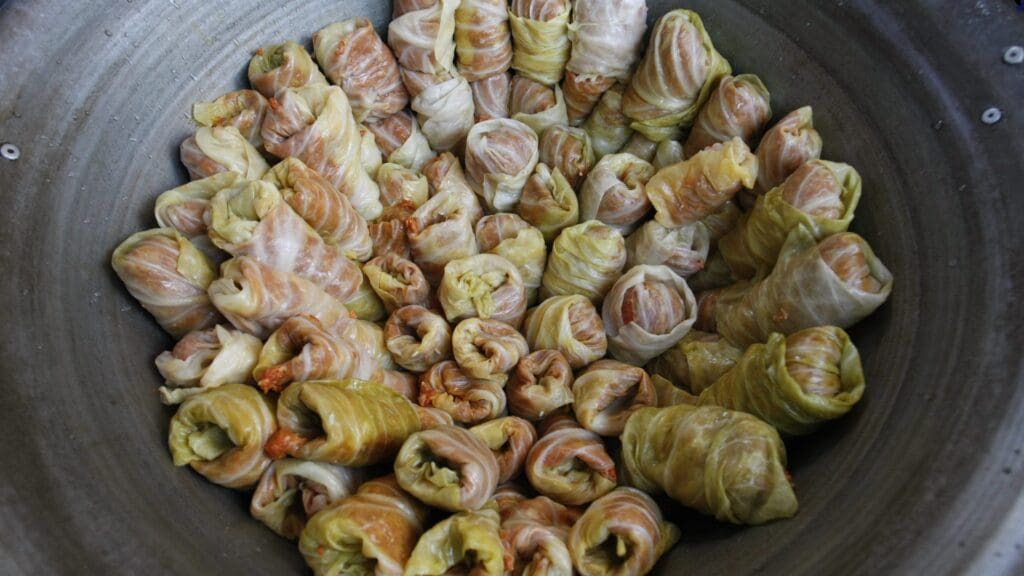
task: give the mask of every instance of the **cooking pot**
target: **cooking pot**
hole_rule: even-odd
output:
[[[827,158],[852,163],[864,177],[864,195],[855,225],[897,276],[892,300],[852,333],[863,354],[868,382],[866,399],[851,415],[787,447],[801,509],[795,518],[756,528],[730,528],[667,504],[666,513],[683,528],[682,542],[659,563],[658,574],[1024,573],[1024,382],[1022,378],[1024,267],[1024,66],[1003,62],[1006,48],[1024,42],[1024,14],[1011,0],[946,1],[650,0],[650,21],[680,5],[697,10],[736,71],[759,73],[771,90],[776,117],[804,104],[812,104]],[[391,10],[388,2],[133,1],[82,2],[14,0],[0,5],[0,144],[0,234],[0,439],[0,574],[289,574],[305,570],[296,548],[249,517],[246,496],[213,486],[188,469],[174,469],[165,445],[170,410],[159,403],[153,357],[173,343],[124,291],[108,265],[112,249],[132,232],[153,226],[154,197],[187,179],[177,159],[178,144],[191,132],[190,105],[244,85],[246,64],[256,47],[290,38],[304,40],[327,23],[365,14],[384,30]]]

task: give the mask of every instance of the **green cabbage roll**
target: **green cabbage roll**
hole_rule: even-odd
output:
[[[465,78],[456,72],[422,73],[402,69],[403,80],[412,95],[411,108],[417,114],[420,126],[432,149],[439,151],[453,150],[461,144],[474,125],[475,121],[475,107],[472,88]]]
[[[604,324],[594,305],[585,297],[578,295],[550,297],[530,312],[524,326],[524,334],[531,350],[545,349],[556,350],[564,355],[572,368],[578,369],[588,365],[604,356],[608,345]]]
[[[387,311],[383,302],[371,285],[365,273],[361,273],[362,279],[355,293],[344,303],[346,307],[354,317],[369,322],[374,323],[383,321],[387,316]]]
[[[211,127],[224,126],[233,126],[258,150],[262,148],[261,127],[269,106],[267,99],[256,90],[238,90],[223,95],[211,102],[200,102],[193,105],[192,113],[193,119],[199,126]]]
[[[189,466],[212,482],[233,489],[246,490],[255,485],[271,461],[264,453],[264,446],[277,427],[271,402],[254,388],[243,384],[227,384],[185,399],[171,420],[168,442],[175,466]]]
[[[391,253],[374,259],[366,263],[363,269],[369,285],[380,298],[386,310],[392,312],[403,307],[413,305],[427,306],[431,301],[430,286],[420,269],[412,262],[396,254]]]
[[[619,152],[626,144],[635,132],[630,126],[630,120],[623,111],[623,96],[626,89],[622,84],[616,84],[606,91],[594,109],[583,125],[584,130],[590,135],[597,161],[607,155]]]
[[[682,404],[665,408],[646,408],[635,412],[628,422],[622,437],[622,459],[625,467],[624,480],[630,485],[650,493],[664,492],[681,504],[725,522],[756,525],[795,515],[798,505],[787,472],[785,447],[775,429],[751,415],[714,406],[697,407]]]
[[[445,267],[449,262],[477,254],[479,250],[475,236],[474,227],[482,215],[482,210],[476,197],[459,171],[452,169],[434,185],[434,195],[414,212],[412,216],[405,221],[406,231],[414,262],[418,265],[430,283],[436,286],[441,282]],[[449,161],[443,155],[438,160],[424,166],[424,175],[431,181],[431,169]],[[457,166],[458,161],[452,158]]]
[[[744,351],[732,345],[720,335],[692,330],[677,344],[649,363],[646,370],[653,376],[661,376],[677,387],[687,390],[693,394],[700,394],[736,365]]]
[[[415,433],[404,443],[394,463],[395,474],[401,487],[429,505],[450,511],[473,510],[481,508],[490,498],[496,488],[500,472],[499,463],[486,443],[472,432],[456,426],[444,426]]]
[[[210,201],[217,192],[234,185],[242,178],[237,172],[221,172],[207,178],[193,181],[162,193],[157,199],[155,209],[155,217],[159,226],[163,228],[173,228],[186,238],[192,239],[204,236],[207,232],[207,224],[205,220]]]
[[[451,415],[455,421],[461,424],[472,425],[498,417],[505,409],[507,400],[503,388],[504,382],[496,379],[482,379],[470,378],[455,361],[441,361],[429,368],[421,377],[418,401],[420,405],[441,409]]]
[[[247,179],[257,179],[263,176],[270,167],[259,152],[235,126],[211,127],[199,126],[194,134],[183,141],[179,150],[181,161],[186,168],[192,180],[199,180],[223,172],[233,172]]]
[[[290,540],[298,539],[307,521],[321,510],[334,506],[343,499],[354,493],[364,478],[364,470],[325,463],[291,459],[273,461],[264,473],[255,489],[250,506],[250,514],[276,533]]]
[[[579,220],[579,209],[577,197],[571,185],[558,168],[551,170],[546,164],[538,163],[533,174],[528,180],[515,212],[542,233],[546,242],[550,243],[566,228],[577,224]]]
[[[568,26],[572,5],[571,0],[512,0],[509,12],[511,32],[514,44],[514,52],[511,66],[520,75],[549,86],[559,83],[564,75],[565,66],[570,56],[571,46],[568,35]]]
[[[455,40],[459,71],[470,83],[504,73],[509,69],[513,56],[512,38],[508,23],[509,19],[508,4],[506,0],[461,0],[455,14]]]
[[[481,218],[475,229],[478,246],[482,253],[493,254],[504,258],[514,265],[519,272],[525,288],[527,305],[536,302],[543,273],[547,259],[547,249],[543,235],[540,231],[515,214],[499,213]]]
[[[723,77],[700,112],[683,148],[686,156],[691,156],[708,147],[720,142],[728,141],[735,137],[743,139],[749,146],[753,146],[755,139],[759,136],[772,115],[769,92],[758,76],[750,74]]]
[[[448,574],[471,574],[475,576],[500,576],[504,574],[505,564],[504,551],[500,534],[500,520],[497,512],[490,509],[455,514],[437,524],[422,535],[405,568],[404,576],[440,576]]]
[[[384,327],[385,342],[396,363],[406,370],[419,373],[425,372],[432,366],[450,358],[452,353],[451,339],[452,329],[445,319],[422,306],[410,305],[398,309],[389,318]]]
[[[560,415],[549,418],[544,424],[540,437],[527,456],[526,473],[532,487],[539,493],[567,506],[583,505],[593,501],[613,490],[617,482],[616,464],[608,453],[600,436],[583,428],[570,416]]]
[[[469,318],[459,323],[454,330],[452,336],[452,347],[455,359],[463,371],[471,378],[495,382],[504,385],[508,378],[507,374],[515,367],[521,357],[529,353],[529,349],[526,340],[514,327],[500,321],[492,319]]]
[[[491,254],[480,254],[451,261],[446,264],[443,277],[437,292],[437,297],[449,321],[455,323],[471,318],[491,319],[503,322],[517,328],[521,325],[526,309],[526,289],[518,269],[505,258]]]
[[[176,344],[172,350],[162,352],[155,361],[157,369],[165,380],[165,386],[161,386],[159,390],[161,401],[167,405],[179,404],[188,397],[228,383],[245,383],[249,381],[251,373],[258,360],[262,344],[259,338],[218,325],[212,329],[190,332]]]
[[[626,261],[625,243],[621,234],[613,228],[594,220],[564,229],[553,244],[547,267],[542,279],[541,298],[546,299],[555,296],[580,294],[596,304],[600,303],[622,272]]]
[[[259,48],[249,63],[248,72],[249,81],[252,87],[268,98],[275,98],[287,89],[295,89],[313,85],[326,85],[327,81],[305,48],[293,41]]]

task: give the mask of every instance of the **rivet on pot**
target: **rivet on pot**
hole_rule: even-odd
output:
[[[1004,54],[1003,59],[1006,64],[1016,65],[1024,63],[1024,47],[1017,45],[1007,48]]]
[[[993,125],[999,122],[1002,118],[1002,111],[997,108],[993,107],[984,111],[981,117],[982,122],[988,125]]]
[[[12,161],[18,160],[20,157],[20,149],[15,145],[11,143],[3,143],[0,147],[0,156],[7,160]]]

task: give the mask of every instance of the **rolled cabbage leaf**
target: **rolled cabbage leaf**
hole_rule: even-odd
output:
[[[224,172],[233,172],[246,179],[258,179],[269,169],[269,165],[260,153],[236,127],[230,125],[213,127],[199,126],[194,135],[183,141],[180,147],[180,158],[192,180],[200,180]]]
[[[526,290],[527,305],[536,302],[547,257],[547,248],[542,233],[537,229],[515,214],[500,213],[483,217],[477,224],[476,229],[477,242],[481,253],[493,254],[504,258],[514,265],[519,272]]]
[[[772,116],[769,92],[759,77],[751,74],[744,74],[735,77],[731,76],[723,77],[700,112],[686,142],[684,149],[687,157],[694,155],[701,150],[720,142],[726,142],[737,136],[742,139],[751,147]]]
[[[658,144],[652,164],[657,172],[667,167],[678,163],[684,161],[685,157],[682,144],[675,140],[667,139]]]
[[[262,344],[260,340],[247,334],[218,325],[211,329],[190,332],[175,345],[172,350],[162,352],[155,360],[157,369],[167,384],[159,389],[161,400],[165,405],[179,404],[187,398],[203,391],[230,383],[245,383],[249,381],[251,373],[258,360]]]
[[[417,2],[415,6],[396,5],[394,15],[388,29],[388,43],[396,55],[398,63],[404,68],[417,72],[434,74],[454,70],[456,13],[461,0],[437,0],[429,2]]]
[[[475,125],[469,133],[466,143],[465,165],[467,179],[474,192],[483,199],[492,211],[512,211],[519,201],[528,178],[533,172],[539,158],[538,137],[530,127],[516,120],[497,119]]]
[[[563,230],[554,242],[546,269],[542,279],[541,298],[546,299],[552,296],[579,294],[598,304],[621,274],[626,262],[625,240],[617,230],[598,221],[591,220]]]
[[[615,463],[608,453],[600,436],[582,428],[570,416],[560,416],[552,423],[548,423],[547,429],[533,446],[527,458],[526,473],[532,487],[539,493],[567,506],[585,505],[612,491],[616,487],[617,475]]]
[[[438,299],[449,322],[456,323],[469,318],[492,319],[506,323],[515,328],[521,326],[526,309],[526,290],[521,276],[515,266],[503,257],[491,254],[479,254],[469,257],[451,261],[445,266],[444,274],[437,293]]]
[[[626,88],[620,84],[615,84],[604,93],[591,114],[584,123],[583,127],[590,136],[597,161],[607,155],[619,152],[626,144],[634,133],[630,125],[630,121],[623,111],[623,95]]]
[[[568,35],[568,25],[572,8],[571,0],[512,0],[509,13],[511,32],[514,44],[514,52],[511,66],[520,75],[549,86],[556,85],[562,80],[572,47]]]
[[[606,359],[593,363],[574,380],[572,387],[574,397],[573,410],[579,422],[585,429],[603,436],[610,437],[619,436],[624,428],[629,417],[638,410],[645,407],[657,406],[657,395],[649,376],[643,369],[616,361]]]
[[[509,111],[512,118],[529,126],[540,137],[552,126],[565,125],[569,122],[563,94],[560,87],[556,86],[550,87],[527,78],[517,76],[512,80],[510,94]]]
[[[538,163],[533,174],[528,179],[516,210],[518,215],[541,231],[546,242],[551,243],[566,228],[577,224],[579,220],[579,210],[577,197],[572,187],[558,168],[551,170],[546,164]]]
[[[223,95],[211,102],[198,102],[193,105],[193,119],[198,125],[208,127],[233,126],[258,150],[262,148],[261,127],[268,109],[268,103],[265,97],[255,90],[238,90]]]
[[[373,257],[379,257],[391,254],[397,255],[410,260],[412,256],[404,220],[398,219],[396,220],[382,220],[367,225],[373,246]]]
[[[584,367],[603,357],[607,351],[607,338],[605,328],[601,318],[593,304],[585,297],[577,295],[551,297],[545,300],[537,307],[531,311],[524,325],[524,334],[531,350],[549,349],[558,351],[563,354],[572,368],[577,369]]]
[[[433,366],[452,357],[451,338],[452,330],[444,318],[421,306],[411,305],[397,309],[389,318],[384,328],[385,342],[396,363],[407,370],[419,373],[425,372]]]
[[[479,252],[473,227],[478,220],[481,210],[475,194],[456,178],[443,180],[445,188],[436,190],[435,195],[414,212],[405,222],[407,235],[413,259],[432,285],[440,285],[446,265],[450,262],[475,255]]]
[[[573,400],[572,386],[573,373],[568,361],[562,353],[556,350],[538,350],[521,358],[511,376],[506,388],[509,410],[512,414],[535,422],[540,421],[560,409],[571,404]]]
[[[813,109],[807,106],[791,112],[766,132],[756,151],[759,162],[756,193],[764,194],[783,183],[790,175],[806,162],[820,158],[823,144],[820,134],[813,127]]]
[[[456,423],[467,425],[473,425],[496,418],[504,412],[506,405],[506,397],[501,383],[489,380],[474,379],[467,376],[457,363],[452,361],[442,361],[432,366],[421,377],[418,401],[420,405],[441,409],[451,415]]]
[[[478,437],[490,448],[498,463],[499,469],[498,483],[505,483],[517,477],[522,473],[528,453],[537,439],[536,430],[527,420],[513,416],[508,416],[482,423],[470,428],[469,431]]]
[[[474,117],[475,124],[495,119],[510,118],[509,104],[512,76],[508,73],[502,73],[470,83],[475,108]]]
[[[454,72],[444,72],[436,74],[424,74],[403,70],[403,78],[412,95],[411,109],[417,113],[421,128],[432,149],[438,151],[446,151],[457,147],[464,139],[474,125],[475,115],[475,108],[472,89],[466,79]]]
[[[454,426],[455,422],[451,415],[444,411],[436,408],[413,405],[419,415],[422,429],[425,430],[436,428],[443,426]]]
[[[637,365],[641,365],[658,356],[679,342],[692,328],[697,318],[697,305],[694,295],[685,281],[666,266],[641,265],[631,269],[616,282],[603,303],[602,318],[608,336],[609,352],[617,359]]]
[[[455,40],[459,71],[468,81],[473,82],[505,73],[510,67],[513,56],[511,33],[509,27],[508,1],[504,0],[461,0],[455,14]]]
[[[507,556],[511,554],[512,564],[511,573],[519,575],[572,576],[573,567],[567,544],[570,529],[582,512],[578,510],[564,506],[544,496],[529,499],[524,498],[513,507],[502,511],[502,538],[507,551]]]
[[[651,375],[663,377],[676,387],[687,390],[693,394],[699,394],[736,365],[743,352],[719,335],[695,330],[691,330],[679,343],[648,364],[647,369]]]
[[[540,153],[540,162],[561,172],[573,189],[577,191],[597,162],[591,141],[587,131],[580,128],[575,128],[564,125],[555,125],[546,129],[541,136],[539,147]]]
[[[597,220],[617,230],[620,234],[627,235],[633,231],[651,210],[651,203],[644,188],[655,172],[654,167],[649,163],[630,154],[615,154],[603,157],[590,172],[583,184],[579,194],[580,208],[580,217],[582,221]]]
[[[452,346],[455,359],[464,373],[471,378],[493,382],[503,385],[507,380],[508,374],[529,351],[526,341],[516,329],[505,323],[491,319],[469,318],[459,323],[453,331]]]
[[[381,192],[382,203],[388,208],[397,208],[409,210],[408,216],[429,199],[429,185],[426,177],[413,170],[397,164],[383,164],[378,174],[378,182]]]
[[[627,252],[627,268],[643,265],[658,266],[665,266],[681,277],[687,278],[703,270],[709,254],[711,245],[710,235],[707,227],[701,222],[677,228],[668,228],[654,220],[650,220],[625,239]]]
[[[273,461],[264,473],[256,487],[250,506],[250,514],[276,533],[290,540],[297,540],[305,527],[307,520],[322,510],[336,505],[343,499],[355,493],[364,478],[363,470],[325,463],[291,459]]]
[[[427,306],[431,300],[430,286],[420,270],[414,263],[395,254],[389,254],[384,256],[375,258],[367,263],[364,268],[369,284],[382,301],[387,311],[391,313],[400,308],[411,305]]]
[[[205,218],[211,198],[222,189],[235,185],[242,177],[234,172],[222,172],[200,180],[196,180],[163,193],[156,199],[155,218],[160,228],[173,228],[186,238],[192,239],[207,235],[207,225]]]
[[[444,426],[414,433],[405,443],[395,460],[394,466],[396,477],[402,488],[428,505],[450,511],[471,510],[479,509],[489,500],[497,485],[500,470],[498,462],[486,443],[475,434],[465,429],[454,426]]]
[[[364,126],[375,135],[376,142],[384,157],[388,163],[399,165],[414,171],[418,171],[429,161],[436,156],[422,132],[416,119],[408,112],[403,110],[387,118],[374,122],[369,122]]]
[[[405,576],[440,576],[448,574],[471,574],[475,576],[500,576],[504,574],[504,551],[500,534],[500,520],[497,512],[491,509],[456,513],[435,525],[421,537],[405,569]]]
[[[326,86],[327,81],[306,49],[295,41],[288,41],[283,43],[259,48],[248,65],[248,78],[252,87],[268,98],[275,98],[288,89],[295,89],[307,86]]]

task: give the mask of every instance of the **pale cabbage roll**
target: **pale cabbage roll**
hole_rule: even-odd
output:
[[[361,140],[360,157],[361,163],[368,176],[375,182],[377,178],[379,170],[383,163],[383,155],[376,143],[376,138],[373,132],[360,124],[359,131]]]
[[[553,170],[543,163],[538,163],[533,174],[528,179],[516,210],[518,215],[541,231],[546,242],[551,243],[566,228],[577,224],[579,220],[579,210],[577,197],[570,183],[557,168]]]
[[[437,0],[432,2],[406,6],[396,4],[394,16],[388,27],[388,43],[396,55],[398,63],[404,68],[417,72],[433,74],[454,70],[455,44],[454,36],[456,23],[455,13],[460,4],[460,0]]]
[[[450,574],[471,574],[475,576],[502,576],[504,572],[504,551],[500,534],[499,514],[490,508],[471,512],[462,512],[451,516],[435,525],[421,537],[405,569],[405,576],[440,576]]]
[[[381,218],[395,219],[406,213],[409,217],[416,209],[427,201],[429,197],[429,185],[426,177],[415,171],[396,164],[389,163],[382,166],[378,174],[378,182],[381,192],[381,200],[386,209]]]
[[[556,86],[550,87],[527,78],[518,76],[513,78],[510,91],[509,112],[512,118],[525,124],[535,131],[538,137],[542,136],[549,127],[568,124],[568,118],[563,94],[560,87]]]
[[[823,144],[820,134],[813,127],[813,110],[809,105],[791,112],[766,132],[757,148],[756,152],[759,162],[756,193],[763,194],[780,185],[794,172],[806,162],[820,158]]]
[[[559,576],[573,576],[572,562],[567,545],[569,531],[580,515],[582,511],[564,506],[544,496],[529,499],[525,498],[515,506],[500,511],[502,518],[502,537],[512,561],[511,575]]]
[[[668,139],[659,143],[652,163],[656,171],[678,163],[684,161],[686,156],[684,153],[683,146],[679,141]]]
[[[514,52],[511,66],[522,76],[549,86],[557,85],[562,80],[572,47],[569,40],[568,25],[572,8],[571,0],[512,0],[509,13],[511,32],[514,44]]]
[[[412,257],[406,230],[405,222],[401,220],[383,220],[368,224],[368,228],[373,246],[373,258],[393,253],[407,259],[411,259]]]
[[[384,328],[384,334],[387,347],[397,364],[410,371],[420,373],[425,372],[433,366],[443,361],[451,358],[452,350],[451,341],[452,329],[443,317],[421,306],[412,305],[397,309],[389,318]]]
[[[657,394],[649,376],[643,369],[614,360],[606,359],[592,364],[575,379],[572,386],[574,398],[573,410],[580,425],[590,431],[605,437],[615,437],[621,435],[627,421],[632,414],[641,408],[657,406]]]
[[[455,359],[462,370],[470,378],[505,384],[509,373],[529,350],[525,339],[516,329],[500,321],[475,318],[469,318],[459,323],[454,330],[452,336],[452,347]]]
[[[618,231],[598,221],[592,220],[563,230],[554,243],[550,255],[548,265],[543,276],[541,292],[542,299],[560,295],[581,294],[598,305],[621,273],[626,261],[626,253],[624,239]]]
[[[474,117],[475,124],[495,119],[506,118],[510,117],[509,105],[512,76],[508,73],[502,73],[470,83],[475,108]]]
[[[466,144],[465,167],[467,179],[474,192],[484,200],[488,208],[494,211],[512,211],[518,202],[528,179],[533,172],[539,158],[538,137],[530,127],[516,120],[497,119],[475,125],[469,133]]]
[[[313,85],[326,85],[327,81],[305,48],[294,41],[288,41],[283,43],[259,48],[249,63],[247,74],[251,86],[267,98],[275,98],[288,89],[295,89]]]
[[[687,156],[692,156],[704,148],[739,137],[752,146],[765,127],[772,115],[769,92],[758,76],[750,74],[723,77],[700,112],[686,142],[684,150]]]
[[[238,90],[223,95],[211,102],[200,102],[193,104],[192,113],[194,121],[200,126],[211,127],[233,126],[258,150],[262,148],[261,127],[268,109],[268,103],[265,97],[255,90]]]
[[[172,350],[162,352],[155,360],[157,370],[165,380],[165,385],[159,388],[161,400],[165,405],[179,404],[189,397],[206,390],[230,383],[245,383],[249,381],[252,370],[257,363],[262,345],[260,340],[250,335],[218,325],[212,329],[190,332],[175,345]]]
[[[526,292],[527,306],[536,302],[543,273],[547,259],[547,250],[543,235],[540,231],[515,214],[501,213],[483,217],[476,225],[476,235],[479,248],[482,253],[493,254],[504,258],[514,265],[521,275]]]
[[[368,122],[365,127],[374,134],[376,142],[387,163],[396,164],[417,172],[430,160],[434,158],[435,154],[431,148],[417,121],[409,112],[403,110],[387,118],[374,122]]]
[[[199,126],[194,135],[183,141],[180,147],[180,158],[192,180],[200,180],[222,172],[233,172],[246,179],[258,179],[269,169],[269,165],[260,153],[235,126],[213,127]]]
[[[533,426],[526,420],[513,416],[499,418],[479,424],[468,430],[482,440],[490,449],[498,462],[499,470],[498,483],[505,483],[517,477],[522,473],[528,453],[537,439],[537,435]]]
[[[679,342],[692,329],[697,317],[697,304],[693,294],[685,281],[666,266],[639,265],[631,269],[617,281],[605,299],[602,311],[603,323],[608,334],[609,352],[617,359],[634,364],[641,365],[658,356]]]
[[[431,284],[436,286],[441,282],[445,267],[449,262],[478,254],[478,248],[473,227],[483,213],[476,197],[462,179],[454,177],[442,180],[444,188],[436,189],[434,196],[416,210],[405,223],[407,235],[413,259]]]
[[[437,296],[448,320],[453,323],[474,317],[497,320],[516,327],[521,325],[526,309],[526,291],[522,278],[514,265],[503,257],[490,254],[480,254],[452,261],[445,266],[443,278],[438,289]]]
[[[569,416],[558,416],[551,419],[528,455],[526,466],[526,474],[532,487],[539,493],[567,506],[585,505],[612,491],[617,484],[617,473],[614,460],[608,453],[600,436],[583,428]]]
[[[524,326],[524,334],[531,350],[549,349],[559,351],[565,356],[572,368],[579,369],[603,357],[607,350],[607,338],[604,326],[600,316],[591,301],[580,295],[569,295],[548,298],[530,312]]]
[[[472,82],[505,73],[511,64],[513,55],[507,0],[461,0],[455,14],[455,40],[459,71],[468,81]]]
[[[432,149],[438,151],[446,151],[457,147],[464,139],[474,125],[475,111],[472,89],[466,79],[454,72],[443,72],[435,74],[418,73],[402,69],[403,78],[412,96],[411,109],[417,113],[421,128]]]
[[[654,167],[649,163],[630,154],[616,154],[603,157],[590,172],[583,184],[579,194],[580,208],[580,218],[584,221],[597,220],[613,228],[623,235],[627,235],[633,231],[651,210],[651,204],[646,192],[646,185],[655,173]]]
[[[521,358],[511,376],[506,388],[508,405],[510,413],[536,422],[542,420],[556,411],[571,404],[573,400],[572,388],[573,374],[572,369],[564,354],[556,350],[538,350]]]
[[[649,163],[654,161],[660,143],[650,139],[641,132],[634,132],[619,153],[628,153]]]
[[[635,232],[626,238],[627,260],[627,267],[631,268],[639,265],[666,266],[681,277],[687,278],[704,269],[709,253],[711,244],[710,235],[706,226],[700,222],[678,228],[668,228],[651,219]]]
[[[507,400],[500,382],[469,378],[456,362],[446,360],[433,365],[423,375],[421,379],[418,403],[423,406],[438,408],[450,414],[458,424],[472,425],[498,417],[505,409]]]
[[[428,305],[431,299],[430,286],[417,266],[410,261],[395,254],[390,254],[375,258],[367,263],[363,268],[370,286],[382,301],[387,312],[391,313],[400,308],[410,305]]]
[[[428,505],[450,511],[471,510],[479,509],[489,500],[497,485],[499,473],[499,464],[487,444],[476,435],[465,429],[454,426],[445,426],[413,433],[402,447],[394,462],[394,468],[397,479],[402,488]]]
[[[539,147],[540,153],[540,162],[561,172],[574,190],[578,190],[596,163],[596,159],[589,135],[585,130],[564,125],[555,125],[546,129],[541,136]]]
[[[242,177],[234,172],[222,172],[203,179],[193,181],[160,194],[156,201],[155,212],[156,221],[161,228],[173,228],[186,238],[192,239],[207,235],[207,225],[205,218],[211,198],[222,189],[235,185]]]
[[[598,161],[607,155],[616,153],[622,149],[630,139],[634,132],[630,125],[630,121],[623,111],[623,94],[626,88],[620,84],[616,84],[607,90],[583,125],[589,135]]]
[[[290,540],[298,539],[307,521],[320,511],[337,505],[340,501],[356,492],[365,475],[363,470],[326,463],[291,459],[273,461],[264,473],[255,489],[250,506],[250,514],[276,533]]]

